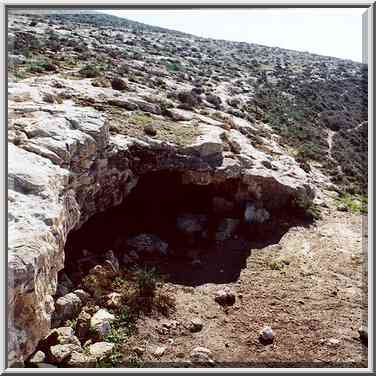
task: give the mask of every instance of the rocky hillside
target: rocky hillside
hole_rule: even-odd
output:
[[[20,78],[44,70],[43,64],[52,64],[58,73],[71,75],[77,78],[97,76],[101,86],[113,78],[123,78],[137,91],[143,91],[155,96],[154,101],[162,101],[165,111],[177,99],[179,105],[203,111],[207,108],[217,117],[221,113],[230,114],[253,123],[261,122],[270,126],[269,132],[278,135],[281,141],[307,170],[312,163],[321,166],[331,177],[333,182],[356,192],[365,192],[367,181],[367,66],[350,61],[252,44],[205,39],[103,14],[55,14],[29,17],[22,26],[10,23],[10,31],[16,39],[9,38],[12,55],[27,54],[24,66],[14,65],[15,75]],[[179,90],[193,90],[191,98],[184,98],[178,96]]]
[[[198,191],[197,202],[209,212],[203,197],[215,200],[214,240],[221,242],[232,237],[237,227],[252,225],[254,233],[265,222],[270,236],[289,217],[318,219],[320,206],[326,207],[324,190],[335,191],[343,210],[364,210],[367,176],[367,69],[363,64],[299,52],[250,44],[200,38],[103,14],[9,14],[8,54],[9,248],[9,362],[19,365],[39,348],[48,354],[50,362],[65,364],[67,351],[72,366],[93,361],[82,354],[81,344],[69,342],[70,350],[58,348],[56,354],[51,353],[52,347],[68,345],[53,338],[54,345],[45,351],[46,343],[41,341],[49,332],[51,325],[61,325],[59,336],[74,336],[65,326],[89,299],[95,301],[87,313],[92,318],[109,314],[99,309],[97,298],[85,283],[58,289],[58,273],[68,266],[64,263],[68,233],[83,228],[90,218],[124,202],[138,186],[148,200],[157,200],[172,187],[186,193]],[[127,265],[132,257],[126,252],[143,244],[163,244],[153,235],[143,236],[124,248],[111,244],[110,263]],[[185,216],[177,222],[187,233],[190,226],[206,231],[197,216]],[[104,338],[97,335],[93,353]],[[97,249],[98,253],[106,253],[109,249]],[[156,183],[164,179],[163,188]]]

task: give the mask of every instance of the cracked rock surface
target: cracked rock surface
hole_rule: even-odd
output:
[[[290,151],[290,146],[284,143],[278,130],[261,114],[267,112],[255,95],[256,86],[251,85],[259,79],[258,69],[252,70],[254,77],[245,75],[244,65],[252,62],[247,52],[238,70],[235,56],[228,61],[223,57],[213,58],[222,51],[240,51],[245,45],[195,38],[177,33],[166,34],[158,29],[147,29],[138,34],[129,26],[116,27],[86,23],[80,19],[38,16],[37,26],[29,27],[32,16],[13,15],[9,23],[13,44],[11,71],[8,84],[8,245],[9,362],[17,363],[31,354],[39,341],[47,335],[51,326],[51,316],[54,311],[74,310],[81,303],[78,296],[69,307],[65,303],[55,307],[53,299],[57,286],[57,273],[64,268],[64,246],[69,232],[79,228],[93,216],[123,202],[135,187],[141,176],[156,171],[172,171],[181,173],[183,184],[209,185],[236,179],[238,183],[234,192],[235,201],[257,201],[267,211],[291,206],[310,207],[321,184],[330,184],[320,169],[306,170]],[[291,52],[300,61],[312,61],[311,68],[320,76],[320,67],[327,65],[335,70],[340,62],[304,56]],[[95,55],[106,57],[109,66],[86,76],[81,72],[87,62],[96,65]],[[36,41],[36,61],[25,62],[24,54],[30,40]],[[274,58],[269,64],[275,68],[269,76],[270,82],[282,82],[283,76]],[[270,51],[254,47],[261,57],[255,67],[267,61]],[[210,353],[199,350],[194,356],[203,361],[210,361]],[[61,43],[57,46],[42,34],[48,29]],[[360,114],[353,122],[358,121],[360,134],[367,127]],[[212,78],[204,68],[206,64],[219,68]],[[358,72],[360,67],[343,62],[347,72]],[[179,42],[170,52],[166,47],[169,38]],[[54,356],[64,358],[66,348],[58,347]],[[232,230],[225,223],[221,237],[228,237]],[[165,59],[162,65],[152,58],[157,52]],[[342,129],[336,136],[351,141]],[[39,64],[42,56],[49,60],[50,66]],[[285,61],[293,59],[287,52],[281,54]],[[73,345],[63,345],[71,352],[75,350]],[[188,52],[178,48],[189,44]],[[208,46],[200,53],[197,46]],[[154,132],[145,131],[146,126],[151,126]],[[197,88],[207,92],[199,95]],[[253,217],[263,216],[252,211]],[[41,69],[30,68],[32,63]],[[186,65],[186,70],[175,69]],[[112,81],[120,76],[123,81]],[[84,49],[89,56],[84,59]],[[140,41],[141,33],[146,40]]]

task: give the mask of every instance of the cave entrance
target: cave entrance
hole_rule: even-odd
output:
[[[105,212],[96,214],[78,230],[70,232],[65,247],[65,273],[72,279],[78,281],[109,249],[113,251],[125,268],[131,265],[141,266],[154,265],[174,283],[193,286],[209,283],[226,283],[236,281],[247,260],[252,248],[260,248],[272,243],[277,243],[286,230],[280,217],[271,213],[271,218],[261,226],[244,224],[244,202],[235,202],[234,194],[240,182],[234,179],[218,184],[201,185],[183,184],[181,174],[177,172],[164,171],[149,173],[141,176],[136,186],[121,205],[109,209]],[[133,261],[130,256],[135,255],[134,245],[128,240],[143,234],[152,237],[138,241],[156,242],[161,252],[136,252],[137,259]],[[82,260],[86,261],[86,271],[81,268]]]

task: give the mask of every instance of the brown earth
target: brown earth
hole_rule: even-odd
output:
[[[170,262],[170,267],[162,271],[175,270],[173,282],[167,282],[163,287],[164,291],[176,298],[176,311],[167,318],[155,317],[143,317],[137,322],[138,333],[129,339],[121,351],[138,366],[145,367],[193,366],[189,361],[189,356],[193,348],[200,346],[210,349],[217,366],[222,367],[367,367],[367,347],[360,342],[358,328],[367,321],[367,276],[366,233],[365,233],[367,217],[350,213],[338,212],[330,202],[329,207],[322,210],[322,219],[306,227],[292,226],[282,237],[279,242],[262,247],[256,246],[243,255],[243,266],[237,256],[229,257],[228,252],[239,252],[232,242],[216,247],[209,263],[203,260],[200,269],[188,263],[176,271],[176,265]],[[223,307],[214,301],[215,292],[227,285],[237,294],[234,306]],[[263,346],[258,339],[259,331],[266,326],[271,326],[275,335],[273,344]],[[188,328],[190,319],[201,318],[204,328],[199,332],[191,333]],[[167,347],[162,356],[152,355],[159,346]],[[143,355],[135,356],[135,347],[145,348]],[[329,343],[333,338],[339,343]],[[204,283],[214,279],[216,283]]]

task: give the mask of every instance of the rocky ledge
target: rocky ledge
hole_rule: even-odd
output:
[[[259,207],[272,211],[288,206],[309,207],[314,197],[311,178],[272,138],[262,140],[262,147],[254,147],[256,136],[261,130],[268,130],[268,126],[260,122],[254,123],[229,115],[225,118],[216,120],[197,111],[171,107],[167,115],[161,115],[157,104],[136,95],[125,97],[112,88],[94,87],[90,79],[78,81],[61,78],[57,74],[32,78],[9,84],[9,121],[8,212],[9,230],[8,259],[9,281],[8,291],[9,323],[9,364],[17,364],[33,352],[38,342],[47,335],[51,327],[51,316],[55,309],[53,297],[57,286],[57,273],[64,268],[64,246],[69,232],[82,226],[91,216],[121,203],[136,185],[139,177],[152,171],[172,171],[181,173],[182,183],[203,185],[222,183],[228,180],[235,182],[234,199],[239,202],[257,202]],[[147,116],[150,121],[141,127],[131,129],[128,120],[132,116]],[[121,106],[123,111],[121,117],[115,110]],[[86,106],[81,102],[85,100],[90,102]]]

